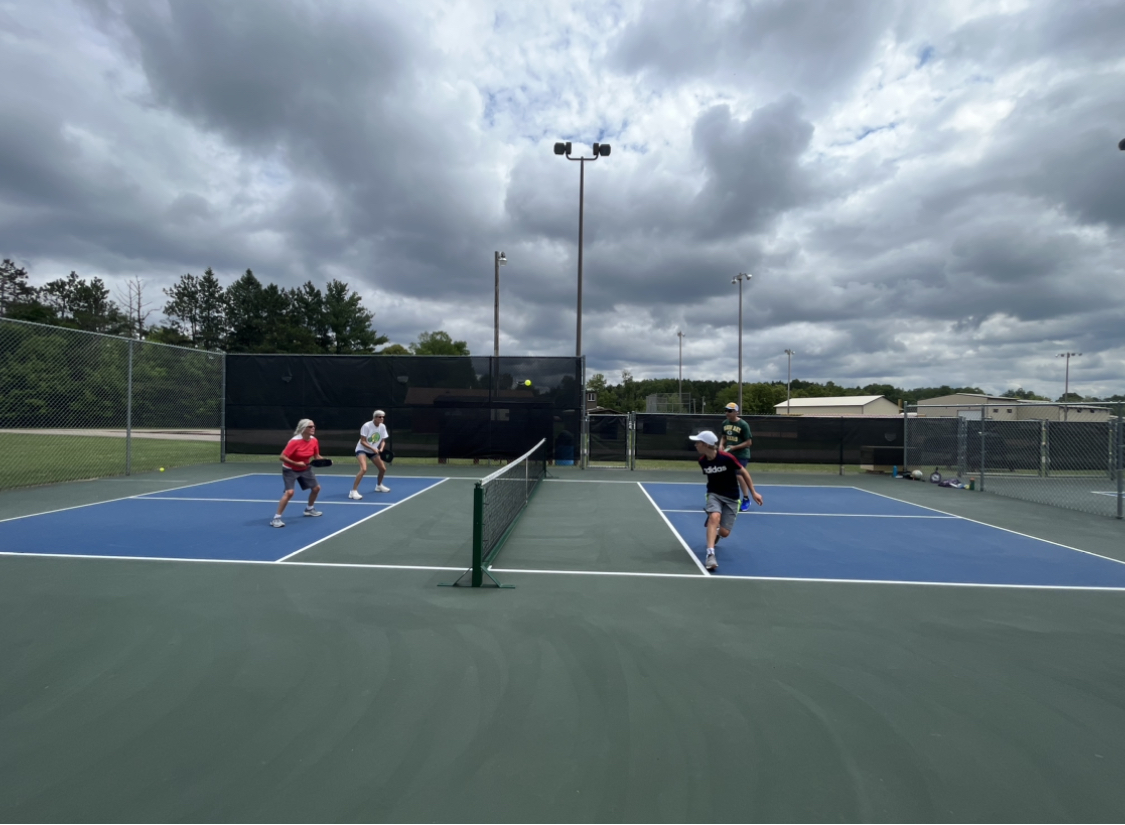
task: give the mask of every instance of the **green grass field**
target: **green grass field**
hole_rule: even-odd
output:
[[[11,469],[0,476],[0,490],[122,475],[126,472],[126,439],[116,437],[72,436],[0,433],[0,451],[8,460]],[[162,466],[168,469],[179,466],[219,462],[219,446],[218,442],[133,438],[131,446],[131,468],[133,473],[155,472]]]

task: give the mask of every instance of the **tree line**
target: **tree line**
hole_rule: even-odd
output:
[[[295,289],[262,282],[250,269],[225,288],[210,267],[200,276],[184,273],[172,287],[161,290],[166,299],[162,308],[167,323],[149,325],[152,303],[145,300],[144,283],[138,277],[126,283],[126,293],[114,300],[107,285],[98,277],[86,280],[73,271],[67,276],[33,287],[26,270],[7,258],[0,265],[0,317],[195,348],[250,353],[470,355],[466,341],[455,341],[444,331],[423,332],[409,347],[388,342],[373,326],[374,313],[363,306],[362,297],[341,280],[330,280],[323,291],[310,281]]]
[[[841,386],[832,381],[822,383],[793,379],[790,386],[792,398],[807,398],[873,395],[881,395],[893,402],[909,406],[921,400],[959,393],[984,394],[982,388],[941,386],[904,389],[888,384],[869,384],[862,386]],[[680,383],[677,378],[634,379],[629,370],[624,370],[619,384],[610,384],[601,372],[587,380],[587,390],[596,392],[599,406],[622,412],[645,412],[647,396],[654,394],[674,394],[680,392]],[[726,381],[704,381],[683,379],[682,394],[693,398],[695,412],[718,412],[725,404],[738,401],[738,383]],[[746,383],[742,384],[743,412],[748,415],[771,415],[776,413],[776,405],[786,401],[786,381]],[[1075,402],[1084,401],[1125,401],[1125,395],[1114,395],[1107,398],[1085,397],[1072,392],[1065,398],[1060,396],[1057,401]],[[1045,401],[1050,399],[1018,387],[1004,393],[1005,397]]]

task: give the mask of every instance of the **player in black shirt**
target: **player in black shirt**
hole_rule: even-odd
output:
[[[707,493],[705,511],[708,515],[705,523],[707,545],[705,566],[708,571],[717,569],[715,546],[718,539],[729,536],[739,509],[740,486],[739,478],[745,483],[753,500],[761,507],[764,503],[762,497],[755,489],[749,473],[734,456],[718,449],[718,438],[712,431],[702,431],[697,435],[689,437],[695,444],[701,468],[707,479]]]

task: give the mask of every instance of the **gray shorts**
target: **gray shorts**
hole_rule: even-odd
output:
[[[293,470],[287,467],[283,467],[283,481],[287,492],[295,489],[295,483],[299,482],[302,490],[307,490],[317,486],[318,483],[315,475],[311,467],[300,471]]]
[[[727,498],[713,493],[707,493],[704,510],[707,513],[720,513],[720,527],[729,531],[733,529],[738,512],[739,500]]]

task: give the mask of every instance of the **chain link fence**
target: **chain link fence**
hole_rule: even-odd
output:
[[[223,353],[202,351],[0,318],[0,452],[8,461],[0,480],[0,490],[153,471],[184,465],[223,461],[223,406],[225,362]]]
[[[995,404],[940,406],[923,404],[907,407],[904,467],[929,475],[935,472],[946,477],[954,476],[973,488],[1003,496],[1121,519],[1125,505],[1122,483],[1125,466],[1124,404],[1086,402],[1068,405],[1030,402]]]

